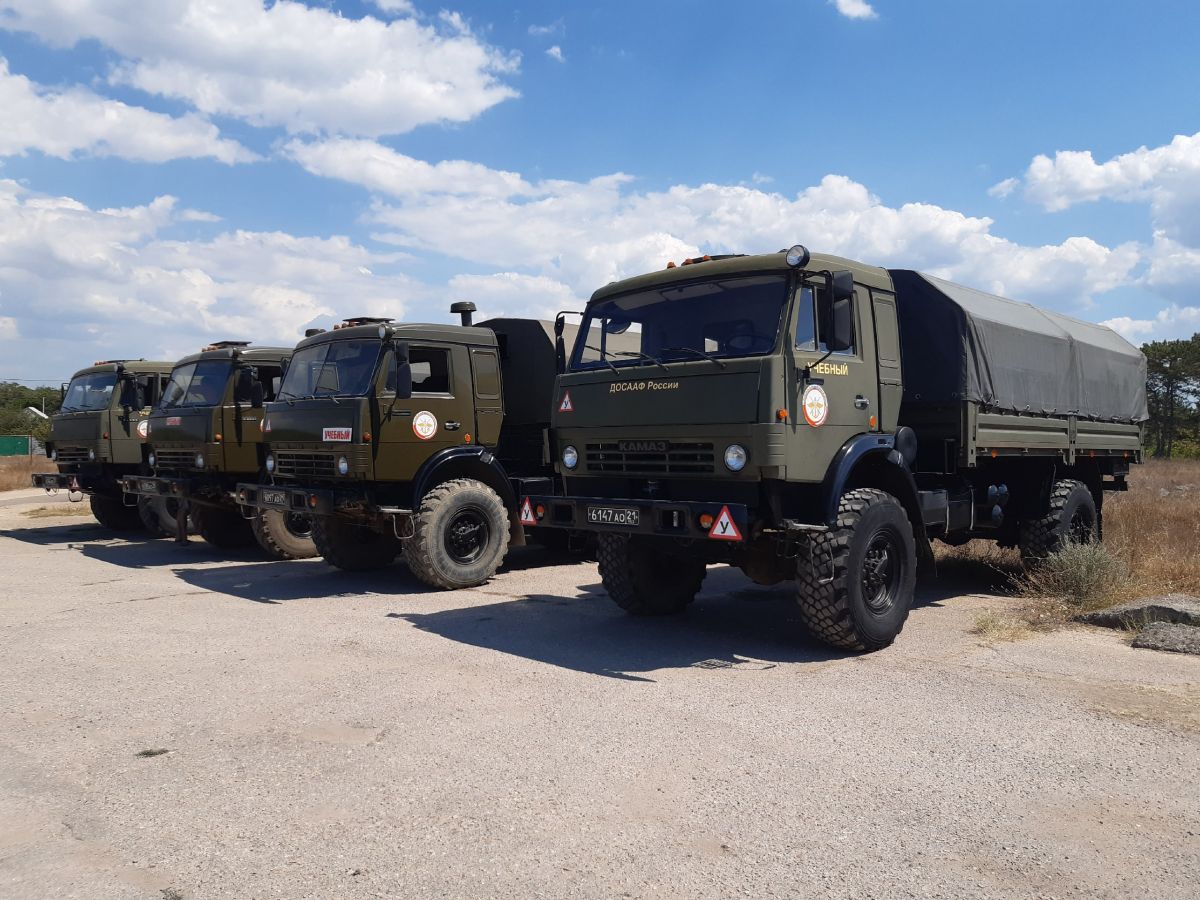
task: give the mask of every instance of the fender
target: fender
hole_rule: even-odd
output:
[[[914,530],[921,526],[920,505],[915,481],[904,456],[896,447],[896,434],[867,433],[854,436],[840,448],[830,465],[821,487],[821,497],[824,522],[831,527],[835,525],[841,496],[859,464],[866,460],[886,466],[893,484],[889,486],[904,506],[914,524]]]
[[[466,445],[444,449],[434,454],[422,464],[413,481],[413,503],[415,508],[427,491],[439,482],[455,477],[471,477],[483,482],[496,491],[507,508],[512,509],[516,503],[507,472],[488,447],[476,445]]]

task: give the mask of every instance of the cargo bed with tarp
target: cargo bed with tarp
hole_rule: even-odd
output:
[[[920,437],[919,469],[943,472],[962,464],[973,465],[978,456],[1059,455],[1070,465],[1079,454],[1139,456],[1142,423],[1147,417],[1145,394],[1146,364],[1142,353],[1110,329],[907,270],[892,270],[900,322],[904,389],[900,423],[912,426]]]

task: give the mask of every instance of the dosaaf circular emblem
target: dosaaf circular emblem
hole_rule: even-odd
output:
[[[145,439],[148,437],[150,428],[150,423],[148,419],[142,419],[137,426],[137,432],[141,438]]]
[[[438,428],[438,421],[434,414],[428,411],[420,411],[414,415],[412,426],[413,430],[417,437],[423,440],[429,440],[433,438],[437,432]]]
[[[814,384],[806,388],[802,397],[802,409],[805,420],[813,427],[821,427],[827,419],[829,408],[827,397],[822,387]]]

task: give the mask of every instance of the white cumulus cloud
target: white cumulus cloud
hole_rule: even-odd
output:
[[[394,261],[387,255],[373,253],[343,237],[301,237],[279,232],[231,231],[206,240],[179,240],[170,233],[186,217],[173,197],[160,197],[140,206],[96,210],[71,198],[36,194],[10,180],[0,180],[0,316],[11,321],[45,366],[57,366],[63,376],[91,359],[118,354],[175,359],[213,339],[233,338],[293,344],[311,322],[361,313],[402,317],[410,303],[425,296],[426,290],[403,276],[372,275],[372,270]]]
[[[867,0],[830,0],[840,14],[851,19],[872,19],[877,18],[877,13]]]
[[[482,43],[457,13],[442,13],[436,26],[408,16],[385,21],[372,17],[355,19],[293,0],[160,0],[151,4],[135,0],[0,0],[0,27],[31,33],[56,46],[68,46],[93,38],[124,58],[110,73],[110,81],[187,102],[205,114],[235,117],[260,126],[281,126],[293,133],[399,134],[426,123],[467,121],[517,93],[501,79],[517,70],[520,58]]]
[[[32,150],[63,159],[85,156],[113,156],[136,161],[156,163],[174,159],[209,157],[228,164],[252,161],[258,157],[235,141],[221,138],[217,127],[196,113],[176,118],[99,96],[86,88],[78,87],[53,91],[9,70],[8,61],[0,56],[0,156],[17,155]]]
[[[566,59],[561,47],[557,45],[553,45],[545,51],[547,56],[560,63],[564,63]]]

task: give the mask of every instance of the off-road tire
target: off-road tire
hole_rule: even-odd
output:
[[[318,553],[312,534],[312,521],[310,517],[281,510],[263,510],[252,520],[252,527],[255,538],[264,551],[274,559],[303,559],[315,557]],[[303,520],[306,531],[299,530],[299,520]]]
[[[1059,550],[1069,541],[1088,543],[1099,539],[1099,516],[1092,493],[1084,483],[1071,479],[1056,481],[1051,491],[1048,512],[1041,518],[1022,521],[1020,525],[1019,544],[1022,561],[1027,566],[1033,566]]]
[[[180,501],[173,498],[163,497],[141,496],[138,502],[138,514],[145,528],[153,537],[175,537],[177,531],[176,518],[171,509],[172,500],[177,505]],[[195,533],[194,523],[189,515],[189,533]]]
[[[642,539],[630,535],[602,533],[598,536],[597,549],[598,567],[603,585],[616,604],[628,613],[639,616],[660,616],[680,613],[694,600],[706,575],[706,566],[703,560],[671,552],[660,542]]]
[[[389,531],[385,532],[363,525],[357,524],[340,516],[314,516],[312,522],[312,536],[316,553],[323,557],[327,563],[345,571],[372,571],[391,565],[401,550],[400,541]]]
[[[90,507],[92,514],[101,525],[115,531],[134,531],[144,528],[137,506],[125,506],[122,497],[115,497],[99,494],[92,494],[89,499]]]
[[[913,599],[917,566],[915,539],[906,511],[895,497],[878,489],[856,489],[841,496],[835,528],[811,537],[812,563],[803,551],[797,565],[796,596],[802,620],[810,632],[825,643],[848,650],[873,651],[890,645],[903,628]]]
[[[477,480],[464,478],[450,480],[436,485],[422,497],[414,519],[414,533],[404,547],[406,563],[417,578],[430,586],[445,589],[460,589],[482,584],[493,576],[506,555],[509,541],[509,514],[500,497],[487,485]]]
[[[191,515],[200,536],[209,544],[222,550],[241,549],[252,545],[256,542],[250,523],[238,511],[209,506],[193,505]]]

